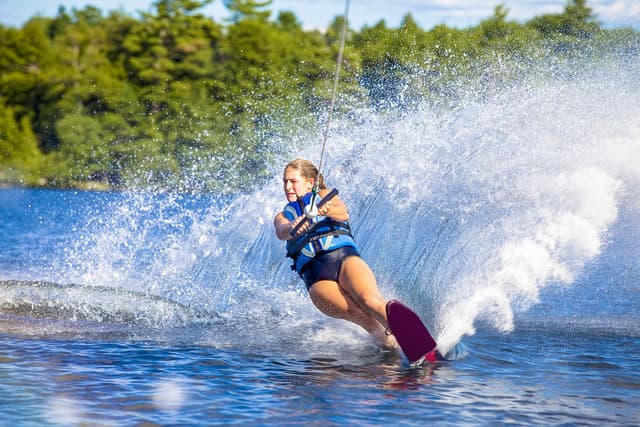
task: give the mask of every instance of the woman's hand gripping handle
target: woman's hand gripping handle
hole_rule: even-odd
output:
[[[339,193],[338,190],[334,188],[329,193],[325,195],[322,199],[317,205],[317,209],[320,209],[323,205],[329,201]],[[302,226],[303,226],[311,219],[308,217],[303,218],[294,228],[290,233],[291,238],[296,235]]]

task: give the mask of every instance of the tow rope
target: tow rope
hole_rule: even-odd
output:
[[[346,0],[344,16],[340,35],[338,56],[336,64],[336,68],[334,77],[334,81],[327,119],[323,135],[323,142],[318,167],[318,171],[312,191],[311,203],[306,207],[304,213],[307,218],[313,218],[317,216],[317,208],[316,201],[319,188],[319,181],[324,159],[325,151],[336,99],[340,75],[341,67],[343,60],[346,34],[348,26],[348,17],[350,0]]]

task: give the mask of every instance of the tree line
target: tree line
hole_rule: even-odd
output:
[[[223,0],[232,17],[220,23],[198,12],[212,0],[157,0],[150,11],[136,18],[119,11],[104,12],[92,6],[68,11],[61,7],[55,17],[34,17],[19,28],[0,26],[0,185],[119,188],[152,187],[200,191],[231,191],[252,186],[265,172],[269,164],[287,151],[303,131],[316,132],[329,105],[343,17],[337,16],[326,30],[305,30],[293,12],[281,12],[272,18],[269,0]],[[632,28],[605,29],[583,0],[569,1],[562,13],[542,15],[523,23],[508,20],[508,11],[502,4],[495,7],[494,14],[473,27],[461,29],[440,25],[424,31],[408,13],[398,28],[389,28],[384,21],[357,30],[349,28],[340,88],[342,98],[377,109],[410,107],[417,102],[445,103],[454,99],[461,84],[501,84],[516,79],[527,63],[546,64],[613,51],[637,61],[640,45],[640,34]]]

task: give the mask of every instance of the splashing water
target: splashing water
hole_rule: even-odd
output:
[[[538,302],[541,290],[551,285],[571,284],[607,248],[607,234],[622,208],[634,213],[630,217],[638,219],[640,192],[640,91],[638,66],[600,66],[561,78],[533,76],[516,84],[478,96],[461,97],[454,106],[436,108],[425,102],[414,109],[392,114],[353,108],[357,121],[337,123],[328,144],[325,176],[350,207],[354,232],[364,257],[374,270],[385,298],[399,298],[414,308],[438,336],[440,348],[447,351],[465,335],[473,334],[479,321],[505,332],[513,329],[515,316]],[[192,205],[175,195],[127,194],[87,227],[82,238],[68,252],[62,274],[67,281],[116,286],[160,295],[191,307],[254,319],[285,315],[321,318],[307,302],[301,281],[290,271],[283,245],[273,235],[272,218],[284,204],[280,182],[282,165],[274,165],[273,180],[253,194],[238,195],[228,200],[205,196]],[[317,160],[320,145],[315,141],[292,155]]]

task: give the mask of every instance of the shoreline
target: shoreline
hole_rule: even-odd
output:
[[[72,182],[67,185],[59,185],[61,186],[44,184],[45,185],[5,182],[0,182],[0,190],[9,189],[37,189],[60,190],[70,190],[93,191],[103,192],[120,190],[123,188],[112,186],[106,183],[96,182]]]

